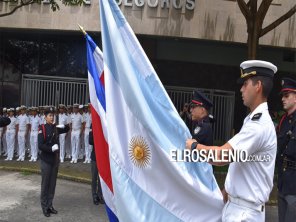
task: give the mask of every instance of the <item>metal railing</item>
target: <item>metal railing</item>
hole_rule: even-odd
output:
[[[88,103],[89,97],[87,79],[50,76],[32,75],[24,74],[22,77],[22,83],[21,104],[29,106],[56,105],[60,103],[67,105],[71,105],[75,103],[82,104]],[[217,121],[213,124],[214,138],[216,142],[228,140],[232,135],[234,112],[235,93],[231,91],[226,91],[211,89],[200,89],[203,93],[211,99],[214,105],[211,111]],[[191,102],[193,89],[195,88],[169,86],[165,86],[168,93],[177,110],[180,111],[185,103]]]
[[[60,103],[67,105],[71,105],[75,103],[81,104],[85,104],[89,102],[89,97],[87,79],[81,78],[70,78],[66,77],[46,76],[36,75],[22,74],[21,99],[21,104],[28,106],[37,106],[52,105],[56,105]]]

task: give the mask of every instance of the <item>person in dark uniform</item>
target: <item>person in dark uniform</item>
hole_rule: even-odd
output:
[[[99,203],[103,204],[105,203],[102,192],[101,185],[96,162],[96,157],[94,143],[92,127],[92,125],[91,124],[89,135],[89,144],[93,146],[93,148],[91,154],[91,165],[92,183],[91,182],[92,191],[93,203],[96,205],[100,204]]]
[[[214,105],[212,103],[204,94],[197,90],[194,90],[193,94],[193,98],[191,104],[191,116],[192,122],[188,126],[191,132],[192,136],[192,138],[196,140],[199,143],[204,144],[209,146],[213,145],[213,138],[212,123],[209,117],[209,112],[210,108]]]
[[[185,103],[182,110],[181,110],[179,114],[180,116],[187,126],[188,126],[188,125],[191,121],[190,107],[188,103]]]
[[[55,192],[56,182],[58,172],[59,162],[59,134],[65,133],[69,131],[69,125],[54,125],[54,109],[50,108],[44,112],[46,124],[40,126],[38,133],[38,147],[40,151],[41,167],[41,174],[42,178],[41,187],[41,195],[40,199],[41,201],[41,205],[43,212],[44,216],[49,217],[51,213],[53,214],[57,214],[57,211],[54,209],[52,204]]]
[[[8,117],[0,117],[0,127],[4,127],[10,124],[11,121],[10,120]]]
[[[282,97],[283,107],[286,113],[282,118],[279,124],[277,129],[278,147],[277,157],[278,175],[278,208],[279,222],[289,222],[296,221],[296,80],[288,78],[283,78],[282,83],[282,88],[281,93]]]

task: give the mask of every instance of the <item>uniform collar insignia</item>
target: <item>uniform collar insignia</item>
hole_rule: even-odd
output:
[[[261,118],[262,114],[263,113],[258,113],[254,114],[254,115],[251,120],[256,121],[254,120],[259,120]]]
[[[200,132],[201,128],[202,127],[197,126],[194,130],[194,134],[198,134]]]

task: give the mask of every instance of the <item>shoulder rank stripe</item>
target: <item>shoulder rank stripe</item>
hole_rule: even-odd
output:
[[[263,113],[256,113],[252,118],[251,120],[256,121],[254,120],[259,120],[261,118],[262,114]]]

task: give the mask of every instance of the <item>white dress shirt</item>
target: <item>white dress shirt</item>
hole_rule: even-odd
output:
[[[261,104],[251,113],[245,118],[244,123],[239,133],[232,138],[228,142],[234,150],[240,150],[247,151],[249,156],[269,156],[271,161],[253,162],[234,162],[230,164],[225,183],[225,189],[230,196],[243,199],[258,204],[263,204],[267,202],[273,186],[273,182],[277,143],[277,139],[275,129],[271,118],[268,111],[268,106],[266,102]]]

